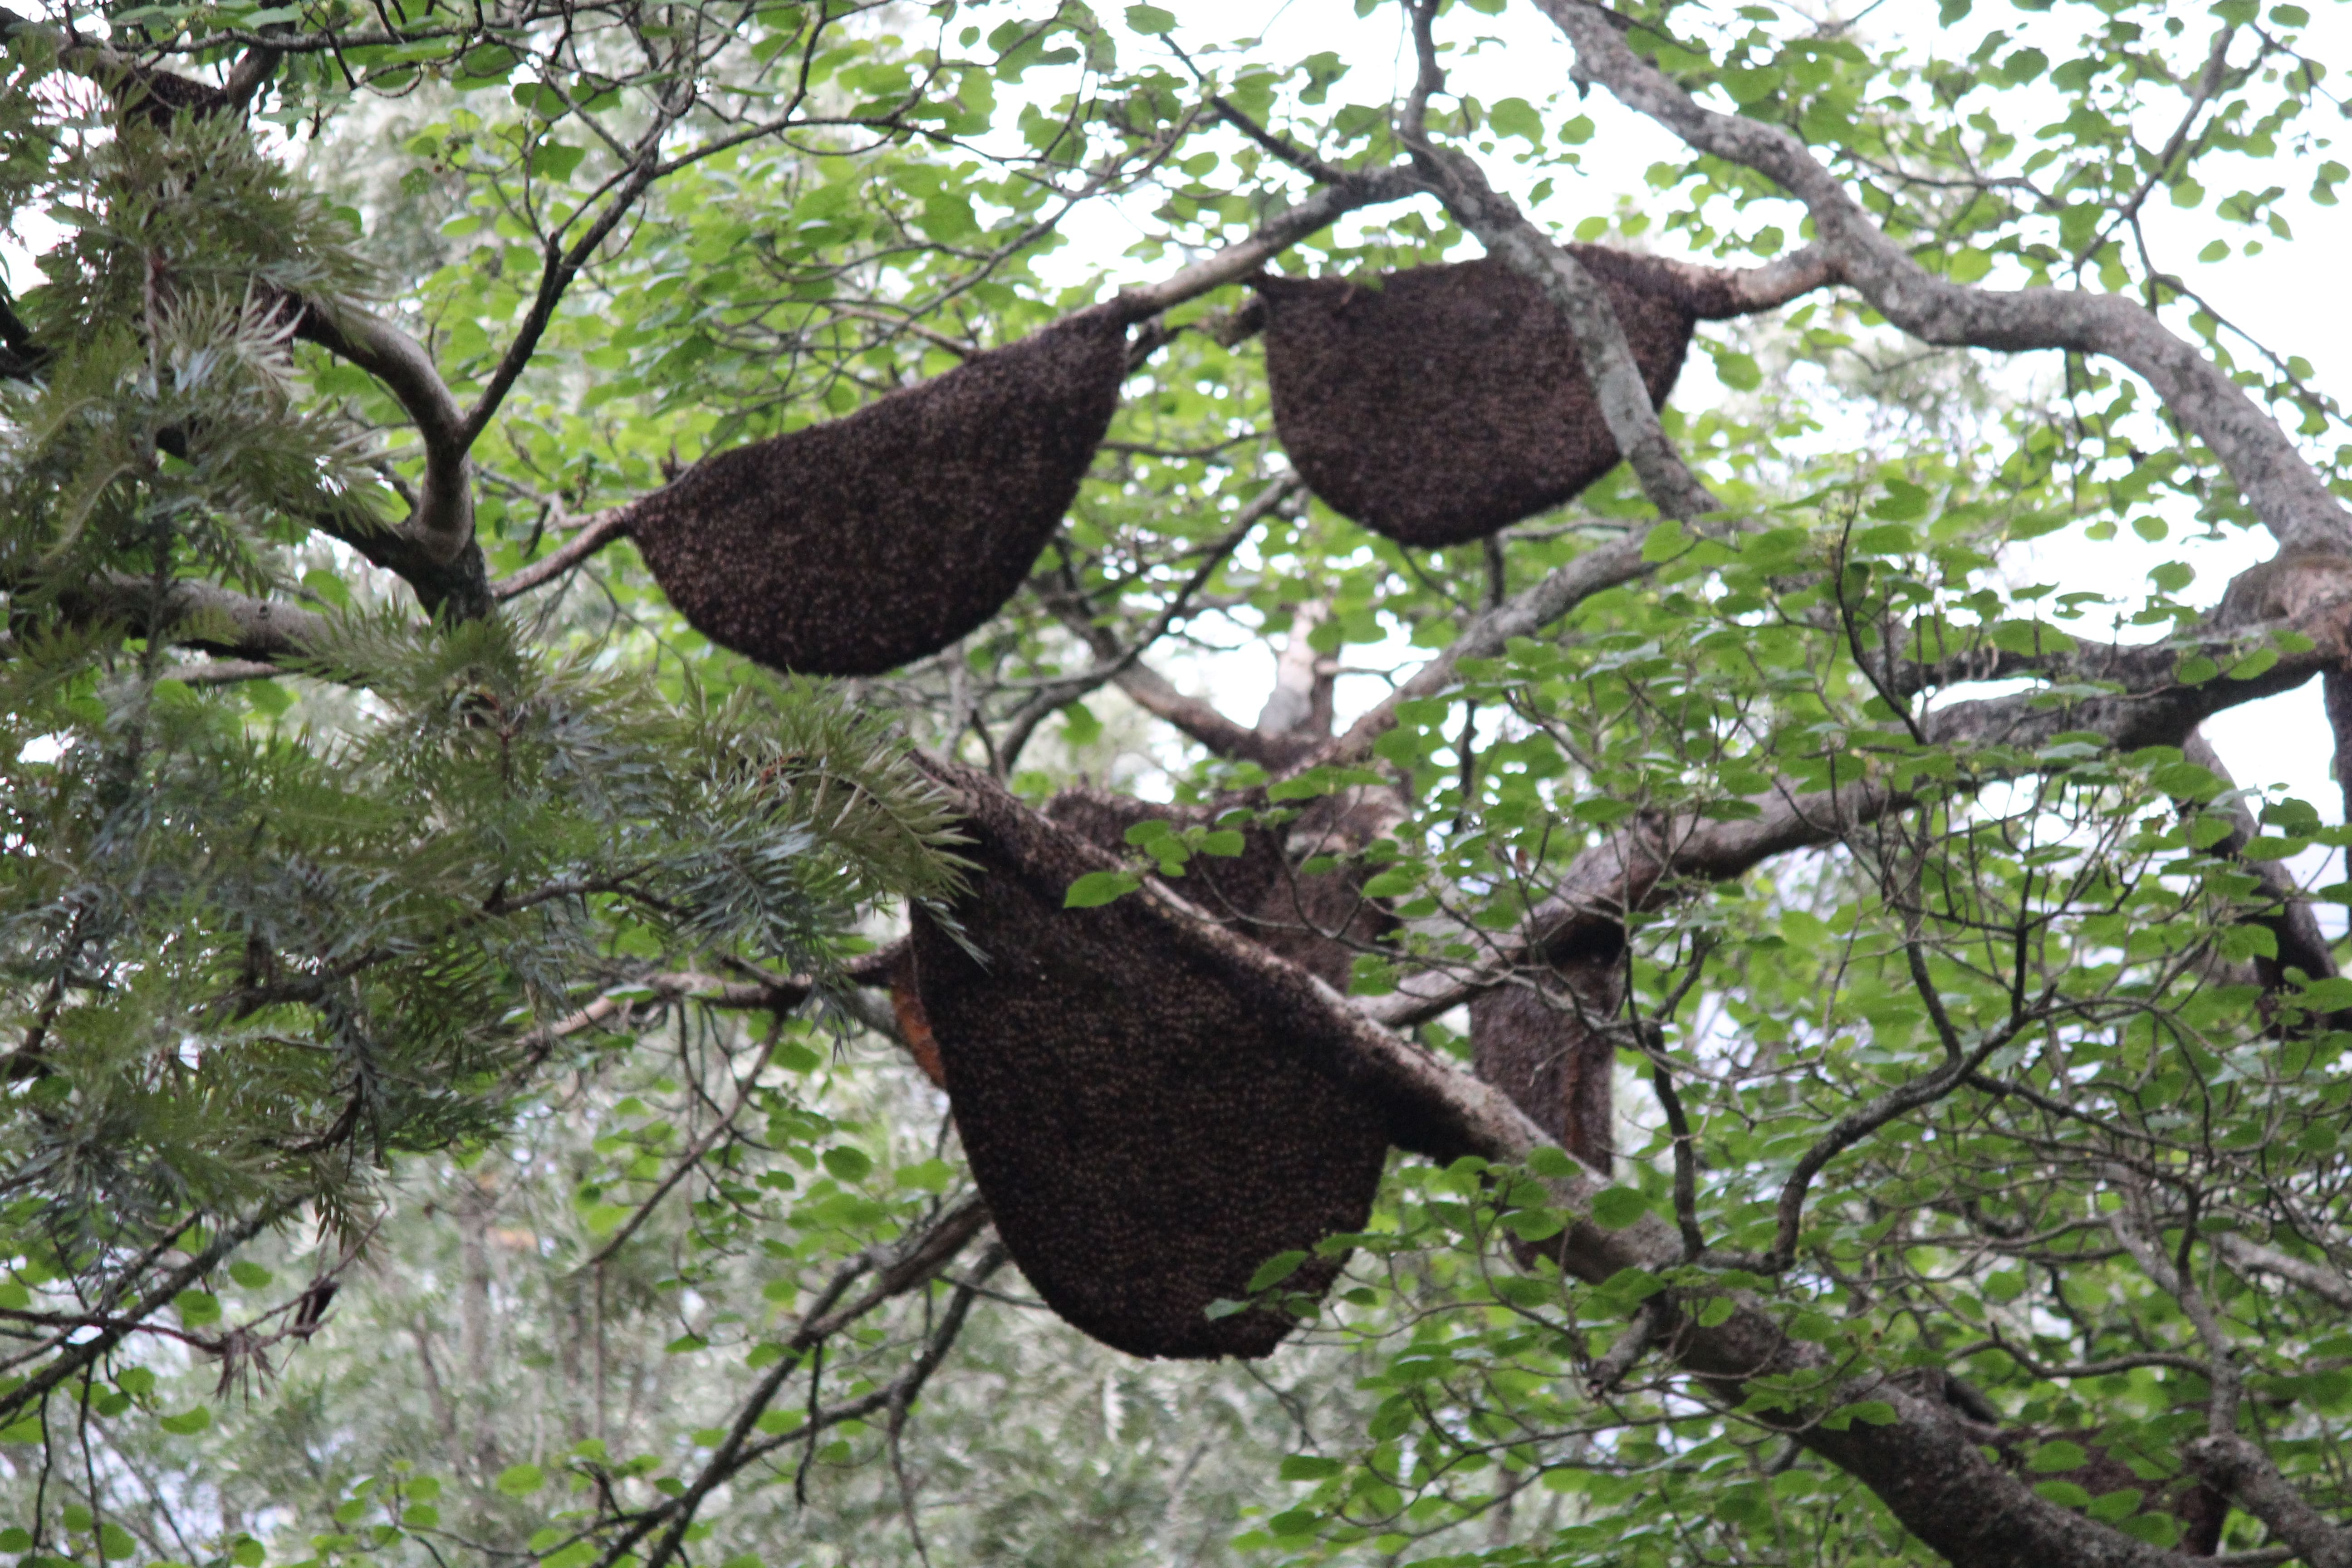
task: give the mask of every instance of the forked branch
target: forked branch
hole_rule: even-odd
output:
[[[1930,273],[1884,233],[1806,145],[1780,126],[1706,109],[1632,48],[1607,11],[1584,0],[1534,0],[1573,44],[1578,79],[1597,80],[1630,108],[1661,123],[1694,150],[1762,174],[1803,204],[1835,273],[1896,327],[1927,342],[2009,352],[2058,349],[2112,358],[2147,381],[2169,410],[2213,451],[2283,550],[2352,551],[2352,519],[2283,430],[2207,355],[2172,333],[2154,314],[2126,296],[2047,288],[2000,291],[1949,282]]]

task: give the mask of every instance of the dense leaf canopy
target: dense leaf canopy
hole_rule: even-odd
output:
[[[2344,16],[2249,0],[1899,0],[1900,10],[1506,0],[1298,0],[1283,20],[1149,5],[586,0],[167,0],[0,16],[0,212],[16,241],[0,330],[0,1552],[62,1563],[630,1568],[899,1563],[2166,1563],[2185,1553],[2352,1565],[2352,1018],[2340,804],[2267,789],[2273,755],[2221,755],[2200,725],[2300,688],[2352,743],[2352,454],[2323,346],[2242,331],[2245,289],[2336,201]],[[1263,1363],[1134,1361],[1057,1321],[998,1237],[950,1114],[971,1010],[941,1052],[898,940],[909,922],[1042,988],[1003,1008],[1043,1055],[1095,998],[1150,1063],[1267,1092],[1264,1060],[1222,1063],[1199,1018],[1361,1097],[1394,1149],[1363,1230],[1244,1259],[1215,1318],[1297,1326]],[[1118,411],[1034,563],[960,542],[957,483],[917,487],[863,431],[961,416],[931,453],[1058,433],[948,395],[792,444],[889,398],[1087,310],[1129,334]],[[982,625],[883,673],[825,680],[745,658],[632,528],[656,516],[710,591],[825,580],[793,613],[873,616],[1000,578],[1016,588]],[[788,551],[698,528],[690,472],[792,476],[820,449],[823,488],[910,524],[863,610],[838,584],[864,545],[803,507]],[[1578,448],[1627,457],[1572,500],[1435,549],[1385,537],[1366,475],[1427,516],[1551,438],[1526,408],[1576,409]],[[1137,933],[1137,969],[1071,981],[1045,940],[994,952],[974,882],[1017,819],[1068,883],[1062,918]],[[1519,305],[1418,319],[1384,273],[1480,257]],[[1189,1132],[1137,1114],[1092,1145],[1165,1163]],[[1207,1169],[1208,1213],[1255,1177]]]

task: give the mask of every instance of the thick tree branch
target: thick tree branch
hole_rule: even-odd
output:
[[[1314,629],[1330,617],[1329,600],[1319,598],[1297,606],[1283,647],[1277,657],[1276,685],[1263,707],[1255,730],[1268,737],[1305,737],[1318,741],[1328,738],[1331,728],[1335,661],[1317,652],[1311,644]]]
[[[331,530],[373,563],[407,580],[427,609],[469,619],[487,613],[491,604],[484,563],[476,540],[471,467],[467,455],[473,440],[453,395],[423,345],[395,325],[346,304],[312,301],[303,305],[295,335],[370,373],[390,391],[415,424],[425,459],[425,475],[410,517],[395,531],[336,527]]]
[[[2156,644],[2086,648],[2056,661],[2055,679],[2111,688],[2110,694],[2054,705],[2034,691],[1949,704],[1921,719],[1927,745],[1967,749],[2000,746],[2011,753],[1999,776],[2013,776],[2041,767],[2033,753],[2063,733],[2095,731],[2120,752],[2155,745],[2180,746],[2213,713],[2299,686],[2324,671],[2352,668],[2352,574],[2329,558],[2305,558],[2308,570],[2284,574],[2270,562],[2245,575],[2254,588],[2225,596],[2224,611],[2199,635]],[[1760,815],[1748,821],[1718,822],[1694,814],[1641,818],[1576,857],[1524,921],[1525,935],[1477,966],[1412,975],[1391,995],[1359,1002],[1368,1017],[1396,1027],[1424,1022],[1507,979],[1518,965],[1580,931],[1620,923],[1630,911],[1657,907],[1680,882],[1733,879],[1781,853],[1825,846],[1916,797],[1866,777],[1807,795],[1783,791],[1751,801]],[[2181,684],[2175,673],[2185,656],[2203,652],[2227,669],[2243,645],[2278,632],[2295,633],[2311,644],[2251,678]],[[1883,739],[1896,751],[1910,749],[1907,736]]]
[[[2223,1232],[2210,1238],[2217,1254],[2237,1269],[2266,1273],[2312,1293],[2340,1310],[2352,1314],[2352,1278],[2326,1266],[2292,1256],[2233,1232]]]
[[[323,638],[329,626],[325,617],[299,607],[244,595],[207,583],[184,579],[169,585],[158,614],[154,584],[146,579],[114,574],[81,584],[61,597],[60,606],[69,619],[84,623],[109,621],[121,624],[135,635],[167,637],[177,646],[196,647],[226,660],[276,661],[302,654]]]
[[[2146,380],[2169,409],[2216,454],[2283,550],[2352,551],[2352,519],[2279,426],[2219,366],[2128,297],[2053,289],[1995,291],[1950,283],[1927,272],[1874,225],[1823,164],[1790,132],[1760,121],[1706,110],[1630,47],[1605,11],[1583,0],[1535,0],[1574,46],[1578,79],[1599,80],[1631,109],[1659,121],[1695,150],[1763,174],[1806,205],[1819,243],[1840,277],[1895,326],[1926,342],[2010,352],[2058,349],[2113,358]]]
[[[1115,685],[1138,706],[1174,726],[1216,756],[1229,760],[1253,762],[1270,769],[1279,769],[1297,761],[1297,744],[1287,737],[1267,735],[1223,713],[1205,699],[1186,696],[1156,671],[1139,663],[1131,665],[1116,677]]]
[[[2297,1494],[2258,1446],[2243,1436],[2231,1434],[2209,1436],[2188,1444],[2183,1456],[2201,1478],[2269,1526],[2277,1537],[2288,1542],[2309,1568],[2352,1568],[2352,1533],[2331,1524]]]
[[[1923,1398],[1895,1377],[1835,1367],[1816,1346],[1792,1340],[1761,1304],[1734,1293],[1728,1318],[1703,1328],[1697,1316],[1674,1312],[1657,1340],[1682,1372],[1700,1379],[1721,1401],[1740,1403],[1755,1377],[1781,1379],[1782,1395],[1750,1418],[1780,1430],[1868,1485],[1922,1541],[1964,1568],[2175,1568],[2178,1559],[2037,1496],[2023,1480],[1992,1462],[1949,1404]],[[1344,1074],[1372,1100],[1412,1124],[1417,1144],[1442,1158],[1472,1155],[1515,1164],[1550,1141],[1501,1090],[1362,1016],[1328,987],[1310,979],[1316,1037],[1342,1041]],[[1653,1215],[1612,1231],[1586,1219],[1602,1180],[1580,1167],[1552,1186],[1556,1200],[1574,1216],[1551,1254],[1572,1278],[1598,1284],[1628,1268],[1653,1273],[1680,1267],[1685,1256],[1677,1230]],[[1239,984],[1255,973],[1282,1007],[1299,1005],[1298,973],[1288,963],[1192,906],[1162,882],[1149,878],[1139,895],[1182,929],[1185,944]],[[1006,808],[1002,798],[980,806],[976,794],[995,787],[968,770],[931,762],[926,768],[950,792],[992,813]],[[1894,1412],[1891,1423],[1832,1431],[1819,1418],[1862,1399],[1883,1403]],[[1117,868],[1117,858],[1072,836],[1070,848],[1103,869]],[[1811,1384],[1790,1406],[1786,1390]]]

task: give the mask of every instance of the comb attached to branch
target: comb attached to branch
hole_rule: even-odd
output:
[[[1391,1131],[1381,1107],[1336,1076],[1346,1051],[1305,973],[1239,964],[1140,893],[1096,908],[1065,909],[1066,889],[1102,860],[1081,837],[1038,816],[978,777],[957,772],[974,888],[952,910],[980,958],[919,910],[912,931],[917,987],[973,1176],[1016,1263],[1057,1314],[1097,1339],[1134,1355],[1200,1358],[1266,1355],[1294,1326],[1289,1314],[1262,1306],[1211,1318],[1213,1302],[1244,1299],[1258,1268],[1281,1253],[1308,1253],[1281,1289],[1319,1296],[1344,1260],[1312,1254],[1324,1237],[1362,1230],[1381,1180]]]
[[[1397,542],[1417,547],[1458,546],[1569,500],[1620,461],[1567,321],[1528,277],[1491,257],[1461,264],[1406,269],[1372,279],[1259,278],[1254,283],[1265,303],[1265,355],[1276,431],[1293,464],[1315,493],[1337,511]],[[1738,290],[1738,277],[1583,244],[1567,247],[1605,287],[1654,405],[1662,406],[1680,372],[1696,323],[1760,308]]]
[[[692,626],[714,642],[779,668],[814,675],[876,675],[940,650],[987,621],[1019,587],[1069,505],[1109,423],[1127,369],[1127,314],[1108,306],[1080,313],[843,417],[708,458],[629,509],[627,529],[666,594]]]

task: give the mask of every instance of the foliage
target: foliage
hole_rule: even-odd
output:
[[[2278,619],[2220,621],[2189,556],[2271,525],[2180,395],[2072,350],[2038,382],[1988,352],[1922,348],[1848,289],[1706,331],[1664,429],[1722,510],[1664,518],[1630,468],[1486,547],[1408,552],[1290,489],[1237,286],[1171,306],[1062,534],[989,626],[892,677],[820,689],[760,672],[686,628],[626,545],[559,555],[678,462],[845,411],[1282,217],[1337,170],[1384,170],[1414,152],[1388,82],[1334,45],[1297,58],[1158,6],[501,4],[427,9],[289,6],[168,4],[7,24],[0,198],[63,228],[0,321],[0,1550],[55,1563],[862,1562],[1874,1563],[1935,1556],[1823,1442],[1945,1400],[2042,1499],[2158,1547],[2174,1543],[2184,1447],[2223,1415],[2323,1516],[2347,1516],[2348,984],[2297,935],[2284,868],[2347,846],[2313,804],[2238,787],[2190,741],[2195,719],[2310,677],[2315,639]],[[1567,1160],[1397,1160],[1350,1271],[1300,1338],[1263,1368],[1125,1363],[1048,1320],[987,1239],[945,1116],[856,961],[958,882],[951,814],[903,755],[909,741],[986,766],[1032,800],[1088,779],[1212,809],[1071,890],[1074,906],[1127,897],[1253,820],[1286,827],[1328,795],[1394,789],[1395,823],[1339,858],[1405,925],[1358,952],[1351,1002],[1466,1061],[1462,1014],[1408,1007],[1416,985],[1552,982],[1513,933],[1654,841],[1682,858],[1624,914],[1618,1163],[1587,1203],[1562,1203]],[[2298,5],[1945,1],[1938,31],[1765,8],[1620,7],[1643,53],[1706,107],[1789,131],[1936,279],[2137,299],[2352,498],[2342,411],[2301,344],[2262,344],[2232,326],[2218,287],[2345,181],[2313,19]],[[1649,168],[1641,201],[1597,212],[1584,176],[1620,170],[1621,105],[1479,94],[1480,63],[1527,45],[1535,13],[1468,0],[1433,18],[1455,84],[1427,121],[1558,237],[1679,250],[1720,266],[1790,260],[1819,227],[1757,170],[1697,150]],[[461,416],[478,563],[403,554],[446,459],[414,389],[306,311],[371,311],[410,338]],[[1354,273],[1470,253],[1457,219],[1425,197],[1361,212],[1275,257],[1283,271]],[[1248,729],[1181,692],[1292,639],[1275,707],[1377,720],[1354,751],[1299,772],[1326,729]],[[1706,1377],[1643,1335],[1664,1300],[1696,1331],[1757,1309],[1830,1371]],[[1402,673],[1615,550],[1630,570],[1412,691]],[[1564,1277],[1543,1246],[1662,1224],[1691,1243],[1678,1265]],[[230,81],[271,68],[247,114],[140,112],[142,70]],[[419,615],[471,569],[494,615]],[[2224,1549],[2275,1546],[2276,1526],[2242,1506]],[[2155,211],[2205,214],[2191,268]]]

